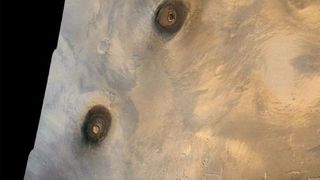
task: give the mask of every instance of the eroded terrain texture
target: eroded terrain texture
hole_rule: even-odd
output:
[[[166,32],[154,23],[158,7],[166,1],[159,0],[66,0],[58,46],[53,55],[41,117],[34,149],[30,154],[24,179],[154,179],[263,180],[320,180],[320,0],[181,0],[184,9],[185,17],[180,28],[173,32]],[[87,143],[90,138],[93,142],[101,137],[94,134],[85,136],[84,124],[89,110],[98,104],[108,110],[112,118],[110,128],[102,141]],[[178,15],[171,13],[166,25],[180,20],[179,11]],[[98,132],[106,125],[92,126],[92,133]],[[160,13],[171,12],[171,9],[166,9]]]

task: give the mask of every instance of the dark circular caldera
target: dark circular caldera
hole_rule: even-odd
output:
[[[82,130],[83,132],[84,137],[87,142],[94,143],[98,143],[102,141],[106,136],[110,128],[112,118],[110,113],[107,108],[101,105],[96,105],[90,109],[86,115]]]
[[[161,32],[173,33],[178,31],[182,26],[186,18],[187,13],[187,9],[185,5],[180,1],[176,0],[178,1],[168,1],[164,3],[159,6],[156,14],[155,21],[156,25]]]

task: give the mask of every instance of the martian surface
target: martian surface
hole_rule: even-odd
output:
[[[179,180],[320,180],[320,0],[65,0],[65,4],[57,48],[53,53],[43,106],[34,148],[30,153],[24,179],[29,180],[95,180],[150,180],[154,179]]]

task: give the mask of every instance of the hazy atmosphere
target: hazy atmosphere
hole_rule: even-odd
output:
[[[178,0],[174,1],[146,0],[65,0],[65,4],[57,49],[53,53],[46,91],[35,146],[29,156],[25,179],[118,179],[241,180],[279,180],[320,180],[320,0]]]

